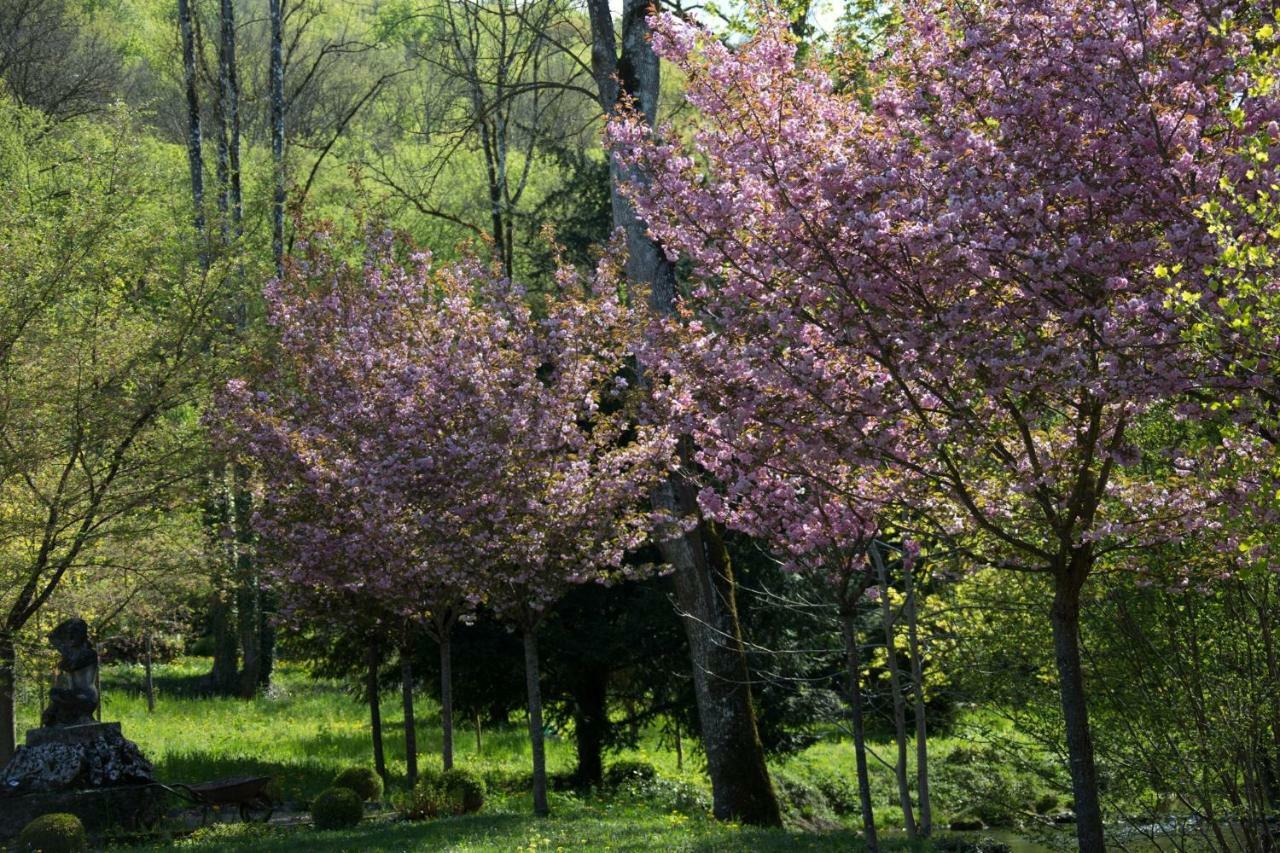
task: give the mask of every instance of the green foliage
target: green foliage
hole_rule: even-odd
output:
[[[333,788],[346,788],[356,793],[364,802],[376,802],[382,798],[384,787],[383,781],[374,768],[363,766],[345,768],[333,779]]]
[[[485,781],[480,774],[466,768],[455,767],[444,771],[428,771],[422,774],[413,791],[411,799],[404,813],[409,820],[420,820],[442,816],[472,814],[480,811],[484,805],[487,789]]]
[[[832,822],[835,812],[822,789],[805,777],[784,772],[775,772],[772,777],[785,817],[807,823],[822,822]]]
[[[611,764],[603,771],[603,783],[609,787],[616,787],[627,782],[644,781],[651,781],[657,777],[657,770],[651,763],[640,760],[621,760]]]
[[[88,844],[86,833],[81,821],[75,815],[63,813],[53,813],[36,818],[24,827],[18,838],[15,848],[20,853],[76,853],[87,850]]]
[[[359,823],[363,817],[364,808],[359,796],[349,788],[335,787],[322,792],[312,803],[310,811],[316,829],[325,830],[349,828]]]
[[[705,817],[711,814],[712,802],[705,789],[686,780],[658,776],[648,779],[633,779],[620,785],[612,795],[613,802],[644,804],[668,813]]]

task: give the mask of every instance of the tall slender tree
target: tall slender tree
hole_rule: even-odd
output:
[[[700,518],[691,473],[693,446],[686,439],[681,446],[682,467],[655,490],[652,497],[655,508],[671,516],[697,518],[697,525],[659,543],[664,559],[674,568],[677,599],[688,635],[703,744],[712,785],[716,817],[763,825],[780,825],[781,812],[770,781],[757,726],[736,601],[735,585],[728,553],[713,523]],[[652,49],[647,19],[651,0],[626,0],[622,8],[620,53],[612,13],[608,0],[588,0],[592,34],[592,67],[601,108],[606,116],[614,116],[624,103],[635,103],[638,115],[651,127],[656,119],[660,86],[660,61]],[[612,222],[626,234],[626,279],[648,291],[651,308],[662,314],[672,314],[676,303],[676,270],[622,191],[624,183],[641,178],[614,156],[610,159]]]

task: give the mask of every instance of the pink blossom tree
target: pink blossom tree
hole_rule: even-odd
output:
[[[605,263],[590,282],[562,270],[556,290],[536,300],[476,262],[434,268],[428,256],[410,251],[385,234],[369,238],[361,266],[343,260],[351,249],[320,233],[305,244],[284,279],[268,287],[269,322],[279,335],[270,366],[256,383],[233,382],[222,399],[230,439],[259,461],[264,484],[257,529],[276,557],[276,581],[293,612],[324,618],[335,602],[355,602],[380,614],[430,620],[441,646],[446,760],[449,765],[449,627],[465,609],[483,601],[524,633],[536,812],[548,813],[536,636],[544,611],[573,584],[608,580],[639,570],[624,568],[624,556],[645,541],[655,520],[643,497],[671,466],[674,442],[663,427],[638,422],[638,388],[628,381],[645,318],[622,299],[614,269]]]
[[[761,469],[778,468],[856,500],[864,478],[886,477],[909,503],[920,536],[945,537],[975,564],[1046,575],[1054,592],[1049,606],[1081,850],[1103,850],[1103,833],[1080,653],[1079,621],[1084,583],[1099,565],[1127,565],[1143,546],[1179,538],[1205,524],[1212,483],[1178,448],[1142,446],[1140,426],[1149,418],[1196,411],[1177,404],[1221,388],[1225,381],[1190,344],[1180,300],[1215,312],[1220,282],[1210,273],[1220,244],[1202,213],[1222,182],[1275,169],[1239,144],[1276,117],[1279,104],[1243,73],[1251,44],[1230,22],[1249,6],[1242,2],[1118,4],[1101,0],[994,0],[966,5],[933,0],[913,6],[888,55],[871,76],[879,81],[869,105],[810,67],[798,68],[782,19],[765,20],[760,37],[736,51],[671,18],[657,24],[656,49],[685,73],[700,122],[690,134],[651,133],[639,115],[612,125],[614,147],[647,176],[631,193],[654,237],[696,269],[684,355],[668,366],[687,405],[704,415],[703,433],[731,435],[722,475],[731,494]],[[795,416],[772,411],[778,396],[809,413],[794,443],[761,452],[749,423]],[[768,388],[718,409],[700,407],[697,388]],[[832,477],[833,463],[865,472]]]
[[[472,309],[486,314],[504,361],[503,369],[477,377],[489,385],[466,406],[485,434],[472,445],[473,469],[484,472],[476,500],[490,521],[476,536],[477,565],[482,565],[486,603],[521,632],[524,643],[535,814],[549,814],[537,637],[546,610],[573,585],[632,577],[647,569],[624,563],[624,558],[646,541],[657,523],[674,523],[649,509],[648,493],[674,466],[675,440],[666,426],[641,419],[639,406],[646,394],[634,384],[634,359],[646,326],[643,311],[627,306],[618,293],[619,270],[604,262],[590,282],[565,269],[558,275],[558,291],[545,297],[543,311],[536,314],[518,294]]]
[[[482,595],[466,533],[482,520],[466,501],[466,449],[477,428],[465,408],[475,376],[496,368],[494,351],[484,349],[493,332],[469,311],[470,290],[480,269],[433,270],[429,257],[417,253],[402,265],[390,234],[372,237],[361,265],[344,261],[354,248],[320,232],[300,246],[283,279],[270,283],[265,294],[274,341],[252,381],[232,381],[219,400],[221,439],[256,462],[261,493],[255,525],[287,618],[300,622],[330,622],[347,630],[358,624],[373,643],[397,642],[405,652],[413,625],[426,625],[441,647],[442,764],[452,767],[451,629]],[[412,741],[412,714],[406,717],[406,737]]]

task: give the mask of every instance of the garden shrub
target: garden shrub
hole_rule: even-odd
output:
[[[348,828],[357,825],[364,816],[364,806],[358,794],[349,788],[335,787],[326,790],[316,797],[311,806],[311,817],[316,828],[322,830]]]
[[[617,788],[612,796],[616,800],[620,800],[641,803],[665,812],[671,812],[694,816],[703,816],[711,813],[712,803],[704,790],[686,781],[656,777],[651,779],[637,779],[623,784]]]
[[[383,780],[374,769],[362,766],[354,766],[341,771],[334,779],[332,786],[336,788],[345,788],[355,792],[362,801],[369,802],[376,802],[382,799],[384,788]]]
[[[16,850],[23,853],[39,851],[43,853],[80,853],[87,850],[88,844],[85,830],[78,816],[65,813],[53,813],[38,817],[25,826],[18,837]]]
[[[805,821],[830,820],[832,816],[832,810],[826,798],[819,788],[807,780],[787,773],[774,773],[774,782],[784,814],[794,819],[801,819]]]
[[[483,806],[487,790],[485,780],[478,774],[468,769],[456,767],[446,771],[428,771],[421,775],[403,812],[406,818],[412,820],[422,820],[439,816],[468,814],[478,812]]]
[[[616,787],[625,783],[640,781],[651,781],[657,778],[658,774],[656,769],[651,763],[639,760],[623,760],[610,764],[603,773],[603,784],[607,787]]]
[[[855,781],[836,773],[823,773],[812,778],[812,783],[823,796],[835,814],[841,816],[859,815],[861,808],[859,791]]]
[[[484,779],[471,770],[456,767],[439,774],[440,785],[447,795],[450,803],[455,806],[455,813],[468,814],[478,812],[483,806],[487,791]]]

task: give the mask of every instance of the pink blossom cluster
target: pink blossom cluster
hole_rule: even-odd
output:
[[[784,19],[766,16],[754,40],[733,48],[671,15],[655,20],[655,49],[682,72],[697,116],[691,128],[650,128],[634,113],[611,123],[611,144],[644,178],[628,191],[667,255],[691,262],[697,278],[680,323],[669,324],[647,359],[662,383],[661,402],[696,437],[700,461],[717,484],[702,495],[706,510],[751,533],[765,534],[793,557],[854,548],[888,519],[928,538],[944,537],[985,563],[1046,571],[1077,552],[1090,559],[1184,537],[1212,522],[1222,483],[1204,469],[1222,455],[1151,440],[1146,426],[1186,416],[1180,404],[1238,391],[1242,386],[1192,342],[1189,324],[1219,312],[1222,280],[1215,274],[1223,233],[1203,214],[1223,185],[1275,185],[1276,140],[1260,158],[1243,145],[1280,117],[1280,100],[1249,78],[1249,28],[1233,25],[1250,7],[1244,2],[1069,0],[930,1],[908,4],[905,23],[872,73],[873,95],[839,91],[818,67],[798,63]]]
[[[533,619],[570,584],[606,580],[623,571],[623,557],[649,534],[651,522],[643,497],[671,465],[672,439],[663,428],[636,423],[635,391],[626,379],[644,320],[620,299],[611,267],[588,282],[566,270],[535,312],[526,293],[475,261],[440,266],[385,233],[366,237],[360,264],[343,259],[354,248],[322,232],[302,244],[283,279],[271,283],[264,294],[275,345],[257,378],[232,382],[219,399],[220,436],[228,446],[255,461],[260,483],[256,528],[285,603],[304,618],[350,619],[352,605],[399,618],[415,618],[485,602],[514,618]]]

